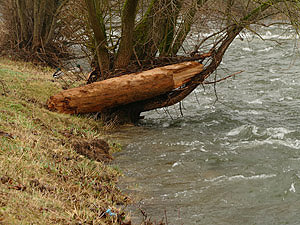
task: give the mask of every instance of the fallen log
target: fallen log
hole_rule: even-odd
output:
[[[65,90],[51,97],[47,102],[48,108],[52,111],[56,111],[62,113],[74,114],[81,113],[101,112],[103,110],[130,103],[152,98],[161,94],[168,92],[181,86],[190,80],[195,75],[199,73],[203,70],[203,65],[197,62],[192,61],[160,67],[146,71],[121,76],[97,82],[76,88]]]

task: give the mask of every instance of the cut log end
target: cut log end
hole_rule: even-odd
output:
[[[51,111],[55,111],[60,113],[73,114],[77,114],[77,107],[71,107],[69,106],[69,102],[70,98],[66,97],[65,99],[62,95],[61,97],[58,93],[58,95],[52,96],[49,98],[46,104],[47,104],[49,110]]]

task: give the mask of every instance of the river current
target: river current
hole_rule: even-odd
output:
[[[124,128],[116,135],[124,146],[123,150],[115,155],[115,163],[125,174],[122,188],[137,198],[142,209],[155,221],[159,221],[166,215],[168,224],[238,225],[243,224],[300,224],[300,65],[297,40],[292,32],[283,32],[283,29],[271,27],[260,32],[265,41],[248,33],[236,39],[228,50],[220,67],[217,72],[217,76],[225,76],[241,70],[245,71],[231,79],[216,84],[216,97],[214,87],[210,85],[196,89],[183,103],[182,118],[178,105],[165,109],[144,113],[145,118],[139,126]],[[129,209],[136,224],[142,220],[142,215],[135,205]]]

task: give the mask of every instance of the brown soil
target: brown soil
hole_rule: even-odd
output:
[[[73,147],[76,152],[90,159],[101,162],[107,162],[113,159],[109,153],[109,150],[110,148],[107,142],[101,139],[96,139],[89,142],[85,140],[80,141],[76,141],[73,143]]]

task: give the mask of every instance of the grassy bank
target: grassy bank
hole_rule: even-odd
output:
[[[0,224],[121,224],[122,207],[128,203],[129,199],[119,191],[115,184],[120,174],[118,169],[108,166],[106,162],[110,160],[108,145],[103,140],[103,127],[100,122],[86,117],[79,117],[54,113],[47,110],[45,104],[49,96],[61,90],[61,84],[57,82],[52,82],[52,70],[45,68],[39,68],[27,63],[15,62],[0,57]],[[105,212],[108,208],[118,215],[112,216]],[[114,144],[110,143],[111,150]]]

